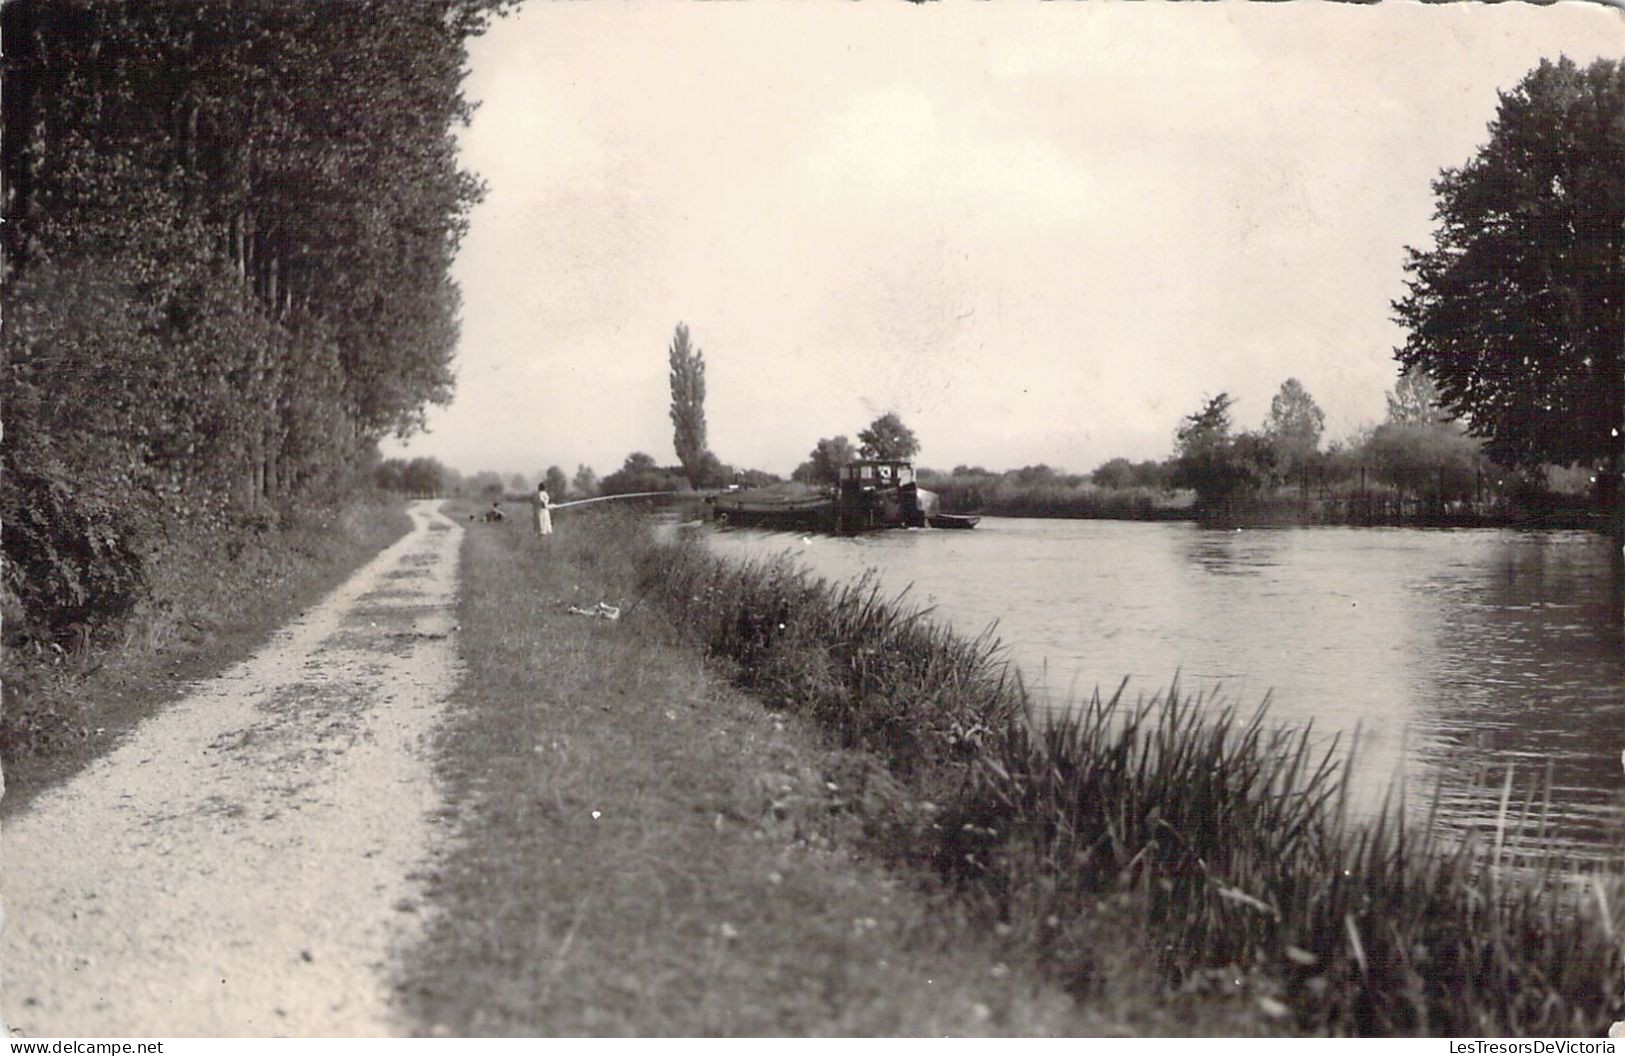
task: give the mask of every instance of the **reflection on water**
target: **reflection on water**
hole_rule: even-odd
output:
[[[987,518],[972,532],[894,531],[844,539],[743,531],[706,533],[711,545],[724,554],[758,557],[787,551],[817,574],[842,580],[874,568],[890,593],[912,585],[912,598],[964,632],[993,625],[1028,681],[1051,706],[1061,707],[1098,689],[1108,694],[1126,678],[1129,698],[1157,694],[1177,680],[1182,690],[1250,709],[1269,696],[1271,720],[1357,741],[1350,801],[1359,811],[1375,810],[1394,777],[1404,777],[1411,802],[1426,802],[1439,780],[1445,816],[1461,822],[1494,813],[1508,763],[1521,790],[1551,775],[1552,813],[1567,837],[1598,846],[1618,841],[1625,725],[1625,653],[1606,540],[1588,533],[1357,528],[1209,529],[1187,524]]]

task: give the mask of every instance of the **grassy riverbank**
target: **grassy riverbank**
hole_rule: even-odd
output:
[[[1028,942],[940,882],[930,862],[911,855],[938,813],[872,753],[841,748],[813,715],[768,711],[702,657],[637,571],[646,544],[633,522],[588,509],[560,512],[557,534],[544,550],[520,521],[486,525],[452,509],[466,527],[459,620],[465,671],[438,746],[438,772],[448,791],[454,837],[430,879],[429,938],[412,956],[400,985],[424,1033],[457,1035],[960,1035],[1233,1034],[1274,1030],[1275,1023],[1230,993],[1170,992],[1143,951],[1150,943],[1119,899],[1103,895],[1095,912],[1070,926],[1080,942],[1091,932],[1090,979],[1068,986],[1037,974]],[[974,739],[976,730],[934,731],[921,739],[893,729],[894,759],[925,758],[940,735]],[[602,601],[621,607],[617,622],[569,614]]]
[[[601,562],[636,561],[639,596],[777,713],[807,718],[845,747],[884,759],[900,793],[866,822],[892,860],[930,869],[978,917],[1009,932],[1044,977],[1087,995],[1098,953],[1094,923],[1102,903],[1121,904],[1154,943],[1162,976],[1174,989],[1243,990],[1259,1012],[1309,1032],[1458,1035],[1599,1035],[1622,1010],[1621,883],[1613,872],[1577,884],[1553,862],[1520,857],[1506,831],[1534,821],[1512,793],[1496,830],[1462,841],[1393,816],[1375,824],[1354,824],[1342,814],[1342,778],[1335,758],[1312,756],[1305,736],[1272,732],[1262,719],[1206,709],[1176,693],[1144,705],[1098,699],[1063,723],[1034,722],[1019,683],[1007,676],[991,643],[963,640],[878,595],[872,587],[815,583],[775,565],[734,568],[693,546],[666,546],[600,531],[594,535]]]
[[[24,622],[8,610],[3,667],[5,706],[0,718],[0,747],[6,784],[5,809],[16,810],[42,788],[66,777],[117,742],[121,734],[183,692],[191,683],[219,672],[250,654],[281,624],[327,592],[409,529],[410,521],[399,502],[360,500],[338,510],[315,509],[293,512],[256,530],[175,536],[149,556],[150,590],[121,623],[86,635],[73,649],[31,640],[16,629]]]

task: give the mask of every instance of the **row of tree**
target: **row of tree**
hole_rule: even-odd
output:
[[[539,484],[544,484],[553,500],[591,497],[600,494],[600,481],[590,466],[580,465],[572,479],[557,465],[551,466],[530,478],[518,473],[506,475],[492,471],[480,471],[467,476],[431,457],[418,457],[409,460],[394,458],[383,461],[375,467],[372,476],[373,485],[391,493],[420,498],[459,496],[494,498],[527,496]]]
[[[960,465],[948,474],[921,468],[922,477],[955,504],[1010,505],[1026,512],[1144,511],[1159,504],[1143,494],[1135,501],[1103,498],[1089,489],[1167,493],[1187,488],[1201,509],[1225,510],[1270,503],[1284,487],[1306,498],[1311,486],[1322,500],[1358,482],[1362,488],[1384,487],[1405,498],[1428,497],[1438,504],[1478,493],[1482,498],[1484,475],[1491,466],[1479,441],[1449,415],[1430,376],[1415,367],[1403,373],[1387,397],[1388,419],[1347,440],[1322,447],[1326,415],[1298,378],[1287,378],[1273,398],[1267,415],[1257,429],[1237,431],[1233,421],[1234,398],[1221,392],[1179,423],[1171,457],[1137,463],[1114,457],[1088,475],[1071,474],[1043,464],[999,473]],[[689,456],[683,465],[662,467],[646,454],[636,453],[603,483],[607,492],[672,491],[715,485],[734,476],[703,445],[703,364],[694,353],[678,357],[687,346],[687,329],[680,326],[672,347],[673,421],[677,424],[679,453]],[[857,458],[913,459],[920,449],[917,437],[895,412],[887,412],[858,433],[857,445],[844,435],[821,438],[790,479],[812,485],[833,485],[843,465]],[[751,484],[773,479],[765,474],[752,474]]]
[[[1270,412],[1255,430],[1237,430],[1234,421],[1235,400],[1223,392],[1180,421],[1172,454],[1159,460],[1110,459],[1085,475],[1041,464],[1001,472],[961,465],[946,473],[921,468],[920,478],[954,508],[1027,515],[1160,517],[1195,508],[1212,512],[1276,512],[1340,518],[1384,513],[1489,512],[1532,502],[1580,502],[1592,475],[1584,470],[1562,473],[1550,465],[1528,470],[1497,464],[1459,421],[1452,420],[1429,376],[1414,369],[1404,372],[1388,395],[1386,420],[1342,440],[1324,443],[1324,414],[1300,381],[1288,378],[1272,401]]]
[[[336,13],[319,0],[170,0],[11,0],[0,11],[5,55],[0,170],[4,183],[4,388],[7,396],[4,497],[6,589],[50,624],[116,615],[138,596],[158,532],[221,531],[244,513],[333,496],[346,486],[380,437],[414,429],[428,404],[449,399],[459,298],[448,269],[481,186],[458,166],[454,131],[471,113],[460,91],[468,38],[482,30],[503,0],[353,0]]]
[[[1388,412],[1385,422],[1322,450],[1324,414],[1298,379],[1288,379],[1272,401],[1269,414],[1257,431],[1234,431],[1231,412],[1235,402],[1226,392],[1207,399],[1201,409],[1183,419],[1175,433],[1175,453],[1152,474],[1135,474],[1124,459],[1108,462],[1095,472],[1096,484],[1148,484],[1152,475],[1160,486],[1191,488],[1200,507],[1231,510],[1239,504],[1266,500],[1281,486],[1313,487],[1322,492],[1371,472],[1368,480],[1413,495],[1429,492],[1444,498],[1473,492],[1488,463],[1480,443],[1448,415],[1429,376],[1415,369],[1405,372],[1387,398]]]

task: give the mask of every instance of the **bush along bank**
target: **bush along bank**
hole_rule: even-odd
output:
[[[1090,918],[1102,905],[1126,905],[1159,938],[1159,963],[1171,990],[1245,988],[1263,1013],[1306,1032],[1373,1035],[1603,1035],[1622,1007],[1621,914],[1625,891],[1616,869],[1582,868],[1525,848],[1539,845],[1537,805],[1505,806],[1494,831],[1457,838],[1432,821],[1408,823],[1399,803],[1368,822],[1351,821],[1344,808],[1344,771],[1335,750],[1314,751],[1307,733],[1277,732],[1256,715],[1208,706],[1175,690],[1145,703],[1097,697],[1059,717],[1037,710],[991,637],[959,637],[868,581],[842,585],[814,580],[782,564],[730,565],[693,544],[645,540],[628,543],[638,567],[640,604],[657,605],[680,631],[771,707],[811,716],[844,747],[870,750],[889,765],[907,802],[880,802],[869,819],[877,848],[911,865],[926,864],[995,927],[1022,938],[1036,965],[1085,999],[1093,986]]]

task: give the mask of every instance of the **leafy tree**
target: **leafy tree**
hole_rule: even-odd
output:
[[[1243,432],[1233,439],[1229,453],[1232,478],[1232,488],[1229,499],[1266,492],[1281,482],[1283,469],[1279,450],[1270,438],[1259,432]]]
[[[421,496],[436,496],[443,493],[444,485],[444,469],[437,460],[427,457],[419,457],[411,460],[406,466],[402,476],[402,482],[406,491],[410,494]]]
[[[1268,438],[1251,432],[1232,437],[1231,409],[1235,401],[1225,392],[1207,400],[1201,409],[1185,418],[1177,430],[1173,482],[1177,486],[1188,487],[1196,491],[1198,503],[1210,509],[1229,508],[1239,499],[1270,486],[1276,479],[1276,453]]]
[[[838,483],[840,467],[857,458],[857,452],[844,434],[831,438],[820,439],[810,453],[807,461],[798,466],[792,474],[792,480],[808,483],[825,484]]]
[[[1296,378],[1288,378],[1272,400],[1269,414],[1263,425],[1263,434],[1273,446],[1283,471],[1290,473],[1310,462],[1318,451],[1324,424],[1324,414],[1312,397]]]
[[[125,270],[158,279],[145,293],[167,295],[170,312],[210,320],[178,265],[234,275],[239,292],[266,320],[336,349],[345,410],[369,437],[416,425],[424,402],[448,398],[456,303],[446,270],[479,187],[456,167],[455,125],[469,114],[459,90],[465,39],[496,4],[468,2],[356,2],[336,21],[322,4],[55,4],[27,0],[5,6],[9,80],[6,160],[30,173],[7,207],[7,257],[24,270],[45,259],[81,253],[102,257],[115,245],[144,263]],[[238,342],[245,357],[232,381],[288,390],[287,360],[260,342]],[[256,489],[270,495],[280,455],[266,424],[250,421]],[[243,408],[275,407],[277,399],[254,399]]]
[[[439,466],[440,494],[457,495],[464,495],[467,490],[466,482],[462,474],[453,467],[445,466]]]
[[[382,462],[375,468],[373,478],[375,486],[384,491],[399,492],[406,490],[404,483],[405,479],[406,463],[400,459],[390,459]]]
[[[1167,490],[1170,486],[1172,473],[1171,460],[1157,460],[1151,459],[1135,463],[1133,482],[1136,486],[1161,490]]]
[[[1438,494],[1441,499],[1466,497],[1474,492],[1483,460],[1482,442],[1471,437],[1463,424],[1452,420],[1441,406],[1437,387],[1430,376],[1418,366],[1404,370],[1387,396],[1387,421],[1352,438],[1346,454],[1340,451],[1336,460],[1344,475],[1352,477],[1362,465],[1372,468],[1376,480],[1396,488],[1402,495]]]
[[[598,494],[600,485],[597,475],[589,465],[579,464],[572,481],[572,488],[574,493],[581,497],[592,497]]]
[[[913,458],[920,448],[917,437],[901,420],[895,412],[887,412],[876,419],[858,435],[860,456],[867,458],[908,460]]]
[[[544,474],[544,483],[551,499],[556,502],[561,501],[569,494],[569,481],[562,469],[557,466],[550,466]]]
[[[1441,406],[1438,388],[1426,371],[1418,367],[1410,367],[1401,372],[1393,390],[1386,394],[1387,410],[1387,420],[1392,423],[1406,424],[1435,423],[1448,420],[1449,415]]]
[[[1111,488],[1141,487],[1163,490],[1168,486],[1169,470],[1162,462],[1151,460],[1134,463],[1124,457],[1115,457],[1100,465],[1090,475],[1090,479],[1096,486]]]
[[[1433,249],[1407,251],[1408,294],[1394,305],[1397,319],[1410,332],[1395,357],[1407,368],[1422,368],[1436,381],[1444,406],[1486,441],[1489,455],[1508,464],[1610,464],[1611,472],[1599,475],[1616,503],[1625,456],[1625,212],[1625,63],[1601,59],[1583,70],[1566,59],[1543,62],[1501,99],[1485,145],[1464,166],[1444,170],[1435,182],[1437,230]]]
[[[1361,450],[1362,459],[1372,466],[1377,479],[1393,486],[1401,492],[1414,495],[1437,494],[1442,498],[1464,497],[1473,494],[1481,461],[1480,442],[1469,436],[1457,424],[1419,421],[1389,421],[1375,428]]]
[[[687,324],[678,323],[669,350],[669,377],[671,392],[670,416],[674,427],[674,448],[692,486],[703,486],[703,480],[709,467],[703,459],[708,452],[706,424],[704,412],[705,388],[705,366],[703,354],[697,347],[691,346]]]
[[[686,466],[684,471],[692,486],[703,488],[723,487],[733,475],[733,468],[723,463],[712,451],[706,450],[700,453],[697,467],[691,472]]]
[[[1176,453],[1183,459],[1219,450],[1228,445],[1231,436],[1232,422],[1230,410],[1236,401],[1226,393],[1221,393],[1217,396],[1208,398],[1200,410],[1184,418],[1176,431]]]
[[[1109,488],[1127,488],[1135,483],[1134,465],[1126,458],[1116,457],[1102,464],[1092,472],[1091,479],[1097,486]]]

